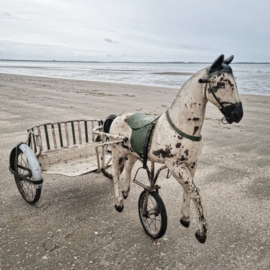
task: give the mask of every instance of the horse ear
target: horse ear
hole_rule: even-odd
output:
[[[232,54],[231,56],[224,60],[223,63],[224,63],[228,65],[231,63],[234,58],[234,57]]]
[[[222,65],[224,59],[224,55],[223,54],[219,56],[213,63],[210,68],[210,72],[213,71],[217,70],[218,69],[223,66]]]

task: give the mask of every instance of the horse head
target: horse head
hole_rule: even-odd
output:
[[[206,69],[207,77],[199,80],[199,83],[205,83],[204,94],[205,99],[209,101],[215,105],[222,113],[229,124],[234,122],[239,123],[243,116],[243,111],[242,104],[239,97],[237,85],[233,73],[232,69],[229,65],[233,59],[233,55],[224,60],[224,55],[220,55],[213,63],[210,67]]]

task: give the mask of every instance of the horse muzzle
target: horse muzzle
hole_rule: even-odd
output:
[[[239,102],[226,107],[221,108],[220,110],[225,117],[227,122],[230,124],[234,122],[237,123],[239,123],[241,120],[243,116],[243,109],[242,104],[243,103]]]

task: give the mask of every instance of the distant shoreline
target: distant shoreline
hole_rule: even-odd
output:
[[[146,88],[167,89],[175,89],[179,90],[180,88],[181,87],[173,86],[165,86],[151,85],[143,84],[129,83],[121,82],[103,81],[91,80],[74,78],[58,77],[51,77],[39,75],[29,75],[10,73],[6,73],[0,72],[0,75],[11,77],[13,76],[17,79],[21,79],[21,77],[25,77],[30,79],[31,80],[35,80],[39,79],[50,80],[67,81],[75,81],[84,83],[106,85],[114,87],[115,85],[120,86],[139,88],[139,87]],[[260,96],[258,97],[264,96],[269,98],[270,94],[262,93],[258,92],[258,93],[247,92],[243,93],[244,92],[239,92],[240,95],[255,96]]]
[[[150,64],[210,64],[213,62],[181,62],[183,61],[162,62],[140,61],[137,62],[133,61],[82,61],[70,60],[71,61],[64,60],[25,60],[7,59],[0,59],[0,61],[5,62],[45,62],[68,63],[127,63]],[[233,62],[233,64],[270,64],[270,62]]]

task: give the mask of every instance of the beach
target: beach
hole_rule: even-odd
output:
[[[206,218],[209,228],[207,242],[202,245],[196,240],[194,235],[197,229],[195,210],[192,204],[190,228],[186,229],[180,225],[182,197],[182,187],[172,178],[166,180],[164,171],[157,183],[161,186],[160,194],[166,206],[168,218],[168,228],[164,237],[154,241],[145,234],[139,220],[137,205],[142,188],[132,183],[130,195],[125,202],[125,210],[121,213],[115,212],[113,183],[101,174],[89,174],[72,178],[56,175],[43,175],[44,182],[40,201],[33,207],[23,200],[16,187],[13,175],[8,171],[10,150],[18,143],[26,141],[27,134],[26,129],[32,125],[74,119],[104,119],[111,114],[118,115],[129,112],[143,112],[155,117],[165,112],[170,106],[179,90],[178,88],[135,85],[4,74],[0,74],[0,89],[1,103],[0,118],[1,150],[0,167],[1,171],[0,192],[0,269],[182,269],[270,269],[270,159],[269,150],[270,96],[240,94],[244,110],[243,120],[239,124],[225,125],[221,123],[222,114],[211,104],[207,105],[206,117],[202,133],[204,144],[203,152],[199,159],[195,182],[200,190]],[[138,177],[146,182],[146,176],[142,172]]]

